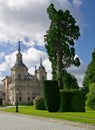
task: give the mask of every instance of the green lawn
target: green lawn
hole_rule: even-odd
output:
[[[51,118],[53,118],[67,120],[71,121],[82,122],[86,123],[95,124],[95,111],[90,109],[91,108],[86,107],[86,112],[65,112],[61,113],[63,112],[49,113],[48,111],[44,110],[45,111],[41,110],[35,110],[34,106],[19,106],[19,113],[22,114],[30,115],[39,116]],[[3,107],[0,107],[0,111],[13,112],[15,112],[15,107],[7,108]]]

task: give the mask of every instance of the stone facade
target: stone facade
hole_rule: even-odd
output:
[[[47,78],[47,73],[43,65],[42,66],[42,62],[40,59],[40,65],[38,69],[35,69],[35,74],[33,75],[28,73],[28,69],[26,65],[23,62],[22,55],[20,51],[20,42],[18,42],[18,53],[16,55],[16,60],[15,64],[11,69],[11,76],[5,76],[7,77],[2,80],[2,94],[3,104],[10,105],[8,104],[15,105],[15,104],[18,99],[19,104],[28,104],[32,103],[34,98],[39,95],[41,94],[41,87],[43,80],[46,80]]]

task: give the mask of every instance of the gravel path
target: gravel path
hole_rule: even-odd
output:
[[[95,130],[95,126],[78,123],[75,123],[67,121],[63,121],[54,119],[50,119],[32,116],[23,115],[16,113],[13,114],[11,113],[0,112],[0,130]]]

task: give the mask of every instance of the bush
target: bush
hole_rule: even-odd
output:
[[[40,110],[46,110],[44,102],[44,98],[41,96],[37,96],[34,100],[33,102],[34,104],[35,109]]]
[[[68,89],[66,90],[62,89],[64,90],[60,90],[61,101],[60,110],[58,111],[65,112],[84,112],[85,110],[85,97],[83,92],[79,90],[75,89]]]
[[[46,108],[49,112],[57,112],[59,110],[60,102],[60,95],[59,91],[58,82],[56,81],[55,81],[48,80],[44,81],[42,89],[43,89],[43,94]]]

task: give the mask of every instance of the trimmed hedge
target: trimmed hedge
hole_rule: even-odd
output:
[[[41,96],[37,96],[33,101],[35,109],[38,110],[46,110],[44,102],[44,98]]]
[[[83,91],[75,89],[71,89],[63,90],[65,89],[61,90],[60,91],[60,98],[61,102],[59,111],[64,112],[85,112],[85,93],[84,95]]]
[[[60,104],[60,95],[59,91],[58,82],[57,81],[47,80],[43,82],[43,87],[42,87],[44,99],[45,104],[46,108],[49,112],[57,112],[59,110]]]

